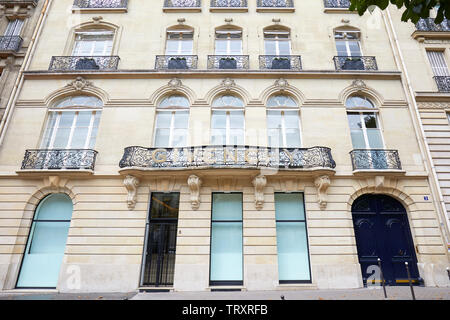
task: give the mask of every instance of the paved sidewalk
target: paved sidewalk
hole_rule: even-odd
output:
[[[362,289],[340,290],[306,290],[272,291],[216,292],[179,292],[139,293],[135,292],[125,293],[88,293],[79,294],[57,293],[23,293],[15,292],[0,293],[0,300],[281,300],[281,295],[286,300],[385,300],[382,288],[376,289],[360,288]],[[437,288],[413,287],[417,300],[450,300],[450,288]],[[412,300],[411,292],[409,287],[386,287],[388,297],[387,300]]]

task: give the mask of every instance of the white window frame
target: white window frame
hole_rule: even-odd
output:
[[[360,109],[354,108],[356,109],[347,108],[347,122],[349,114],[359,114],[362,127],[361,130],[362,130],[365,143],[365,149],[369,150],[372,149],[380,149],[378,148],[371,148],[369,142],[368,136],[367,134],[367,130],[364,119],[364,115],[373,114],[375,115],[376,125],[377,123],[377,129],[379,130],[383,147],[382,149],[386,149],[383,132],[381,125],[381,122],[379,118],[379,110],[375,109],[366,109],[358,108]],[[352,129],[353,128],[349,128],[351,133]],[[372,129],[374,128],[370,128],[368,129]],[[353,142],[352,145],[353,147]]]
[[[90,53],[91,54],[83,55],[84,56],[111,56],[113,53],[114,42],[115,32],[110,30],[100,30],[90,29],[92,30],[80,31],[75,32],[75,38],[74,45],[72,51],[72,56],[78,56],[80,55],[76,55],[77,43],[86,42],[93,42],[95,41],[91,41],[80,39],[76,39],[84,35],[92,35],[105,36],[105,38],[102,42],[111,42],[111,44],[109,52],[107,53],[108,46],[106,44],[104,47],[102,54],[98,55],[94,55],[94,46],[91,46]],[[111,39],[106,39],[106,36],[111,37]],[[96,40],[95,42],[99,42],[103,40],[101,40]]]
[[[218,55],[217,50],[217,41],[226,41],[227,46],[226,53],[221,55],[243,55],[243,34],[242,30],[216,30],[215,35],[215,55]],[[240,52],[239,54],[231,53],[231,42],[233,41],[240,41]],[[217,38],[217,34],[228,34],[227,39],[221,39]],[[238,40],[238,38],[231,38],[230,35],[233,34],[238,34],[238,33],[242,35],[241,36]]]
[[[267,107],[267,112],[266,114],[268,118],[269,116],[269,111],[280,111],[281,113],[281,129],[283,145],[281,146],[276,146],[279,148],[301,148],[303,144],[302,132],[301,127],[300,113],[298,107],[289,108],[285,107],[281,108],[272,107],[268,108]],[[298,121],[299,135],[300,139],[300,143],[298,147],[288,147],[287,144],[286,128],[285,121],[285,112],[287,111],[297,111]],[[269,143],[269,137],[268,130],[271,129],[275,129],[267,127],[267,133],[268,145]]]
[[[24,20],[20,19],[15,19],[13,20],[9,20],[8,24],[5,31],[4,36],[20,36],[24,24]]]
[[[360,31],[354,30],[335,30],[334,34],[335,42],[344,42],[345,44],[347,56],[353,56],[349,45],[349,42],[357,42],[358,44],[359,49],[360,53],[360,56],[364,56],[360,39],[361,35]],[[357,39],[347,39],[346,35],[348,34],[346,33],[356,33],[357,35]],[[336,38],[336,33],[342,33],[344,34],[344,38],[340,39]],[[337,45],[335,45],[336,49],[337,52]],[[339,54],[338,51],[337,54]]]
[[[243,129],[242,127],[243,135],[243,141],[242,145],[245,145],[246,137],[246,126],[245,111],[245,107],[241,106],[213,106],[211,110],[211,127],[210,142],[211,146],[213,137],[212,132],[213,129],[220,129],[218,128],[212,128],[212,118],[215,111],[225,112],[226,114],[225,141],[225,145],[232,145],[231,141],[231,111],[241,111],[243,118]],[[216,97],[213,102],[213,103],[224,96],[229,96],[227,94]],[[234,95],[230,95],[240,100],[244,103],[242,99]],[[224,128],[219,128],[222,129]]]
[[[292,53],[291,40],[290,36],[290,32],[288,31],[266,30],[268,31],[264,31],[264,47],[266,55],[269,55],[266,51],[266,41],[274,41],[276,45],[275,47],[276,53],[275,55],[279,56],[280,54],[279,42],[288,42],[289,46],[289,53],[286,55],[291,55]],[[274,34],[277,36],[274,38],[270,38],[266,39],[266,34]],[[288,34],[288,38],[279,38],[278,35],[281,34]]]
[[[182,43],[188,41],[192,42],[192,49],[189,55],[193,55],[193,51],[194,31],[192,30],[171,30],[167,31],[165,56],[166,55],[186,55],[182,53]],[[177,51],[177,53],[168,53],[168,44],[170,40],[170,42],[175,42],[175,40],[178,44]],[[176,33],[180,34],[180,39],[174,40],[169,39],[169,34],[171,34],[172,33]],[[184,40],[183,37],[184,34],[192,34],[192,38]]]
[[[426,49],[427,58],[431,68],[434,76],[450,76],[450,74],[445,53],[445,50],[436,50]],[[435,53],[437,52],[441,54],[442,54],[443,64],[444,62],[445,66],[439,64],[440,61],[435,57],[431,57],[431,52]]]

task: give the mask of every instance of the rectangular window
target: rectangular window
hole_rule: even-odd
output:
[[[450,74],[447,65],[444,53],[444,51],[427,51],[427,55],[431,65],[433,72],[435,76],[449,76]]]
[[[352,141],[354,149],[384,149],[384,145],[380,129],[379,128],[378,121],[376,113],[354,113],[348,112],[348,119],[351,132]]]
[[[216,35],[215,52],[216,55],[242,55],[242,31],[234,30],[226,31],[216,31]]]
[[[278,267],[279,279],[279,283],[311,283],[311,278],[306,220],[303,195],[302,193],[275,193],[276,228],[277,236]]]
[[[166,55],[192,55],[193,49],[193,32],[179,31],[173,30],[175,31],[169,31],[167,36],[166,51]]]
[[[359,39],[359,32],[351,31],[335,31],[335,38],[337,53],[338,56],[362,56]]]
[[[211,240],[210,267],[210,285],[243,285],[243,232],[242,193],[212,193],[212,200]]]
[[[244,145],[244,121],[245,123],[244,115],[244,111],[240,110],[232,110],[228,111],[222,110],[213,110],[211,124],[212,128],[211,143],[213,145]]]
[[[189,111],[158,111],[157,113],[154,143],[154,147],[184,147],[187,143],[188,131],[189,115]]]
[[[75,44],[72,55],[75,56],[110,56],[112,52],[113,40],[114,34],[112,31],[102,30],[97,31],[76,32]]]
[[[291,51],[290,45],[289,32],[287,31],[264,31],[265,55],[290,55]]]
[[[4,35],[7,36],[20,36],[21,30],[23,26],[24,22],[24,20],[20,19],[16,19],[14,20],[10,20],[8,24]]]
[[[272,147],[278,147],[293,148],[301,146],[300,129],[299,116],[297,110],[269,110],[267,113],[268,138],[269,146]]]

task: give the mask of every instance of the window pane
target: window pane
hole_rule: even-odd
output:
[[[276,222],[277,236],[278,267],[279,275],[279,280],[281,281],[310,280],[309,261],[307,241],[306,226],[304,222]]]
[[[350,54],[348,54],[346,46],[345,41],[336,41],[336,47],[338,56],[347,56]]]
[[[178,40],[169,40],[167,41],[166,50],[166,54],[169,55],[174,55],[178,54]]]
[[[300,133],[299,129],[287,129],[289,128],[285,129],[286,133],[286,147],[292,148],[301,146],[301,142]]]
[[[240,40],[230,40],[230,52],[227,54],[236,55],[241,55],[242,53],[242,41]]]
[[[170,129],[161,129],[157,128],[155,134],[155,147],[169,147],[169,141]]]
[[[268,128],[281,128],[281,111],[273,111],[271,110],[267,112],[268,115],[267,120],[267,124]]]
[[[86,141],[89,128],[87,127],[83,127],[79,128],[75,128],[73,134],[70,148],[75,149],[83,149],[85,146]]]
[[[187,145],[187,140],[188,130],[184,129],[174,129],[173,135],[173,139],[171,147],[182,147]]]
[[[30,246],[28,252],[30,254],[40,254],[63,253],[65,248],[70,222],[34,222],[33,234],[30,242]]]
[[[353,148],[356,149],[367,149],[364,137],[363,132],[362,130],[351,130],[351,135]]]
[[[243,277],[242,231],[242,222],[234,222],[230,223],[226,222],[221,222],[217,223],[212,223],[211,230],[211,244],[210,281],[242,281]]]
[[[170,112],[158,112],[157,114],[156,127],[159,128],[170,128],[172,113]]]
[[[216,221],[219,220],[242,220],[242,194],[238,193],[227,194],[219,193],[212,193],[212,220]]]
[[[230,132],[230,136],[229,143],[227,144],[234,145],[244,145],[244,138],[245,140],[244,134],[244,130],[242,129],[231,129]]]
[[[224,111],[213,111],[212,116],[212,128],[226,128],[226,112]]]
[[[57,113],[53,112],[52,111],[49,115],[48,121],[47,122],[47,126],[44,134],[43,141],[41,145],[41,148],[45,149],[49,147],[54,129],[57,116]]]
[[[281,129],[269,129],[268,132],[268,142],[270,147],[282,147],[283,145],[283,143]]]
[[[226,55],[227,53],[227,40],[216,40],[216,47],[215,54],[218,55]]]
[[[275,203],[276,219],[277,221],[282,220],[305,220],[305,211],[303,201],[303,194],[299,193],[275,193]]]
[[[290,42],[288,41],[280,41],[278,42],[279,46],[279,55],[290,55]]]
[[[361,119],[360,114],[356,113],[348,113],[348,115],[349,125],[351,129],[361,129],[362,127]]]
[[[276,41],[270,40],[265,40],[265,54],[268,55],[276,55]]]
[[[377,124],[376,115],[374,114],[364,114],[363,116],[366,128],[377,128]]]
[[[189,116],[189,112],[185,111],[176,111],[174,117],[175,117],[174,122],[174,127],[177,128],[188,128]]]
[[[360,46],[359,45],[359,41],[350,41],[348,42],[351,54],[351,56],[361,56]]]
[[[367,134],[370,148],[379,149],[383,149],[383,144],[380,130],[378,129],[367,129]]]
[[[211,144],[214,145],[225,145],[226,143],[226,129],[212,129],[211,132]]]
[[[70,127],[72,126],[75,115],[75,112],[62,112],[58,126],[61,128],[62,127],[66,127],[64,128]]]
[[[180,54],[185,55],[192,55],[193,49],[193,41],[191,40],[183,40],[181,44],[181,50]]]
[[[178,218],[179,204],[179,193],[151,193],[151,211],[150,215],[152,219],[157,218]]]
[[[284,119],[286,128],[299,128],[299,119],[298,112],[296,111],[285,111],[284,114]]]
[[[71,199],[65,194],[52,194],[40,202],[37,212],[34,218],[36,220],[70,220],[72,216],[72,212],[73,206]]]
[[[86,112],[79,112],[78,115],[76,123],[77,128],[78,127],[89,127],[90,125],[92,114],[93,113],[88,111]]]
[[[69,138],[71,129],[69,128],[59,128],[56,133],[55,139],[54,141],[53,148],[58,149],[63,149],[67,148]]]
[[[230,111],[230,127],[233,128],[244,128],[244,112],[242,111]]]

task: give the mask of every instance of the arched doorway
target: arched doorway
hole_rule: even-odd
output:
[[[368,279],[375,272],[368,266],[378,265],[378,258],[380,258],[384,277],[387,285],[397,285],[408,284],[408,277],[405,262],[408,262],[411,275],[414,283],[418,283],[419,277],[415,252],[406,211],[402,204],[394,198],[384,195],[367,194],[362,196],[355,200],[352,206],[352,214],[359,260],[362,272],[364,285]]]
[[[19,275],[16,286],[18,288],[56,288],[61,264],[63,259],[73,208],[72,200],[68,195],[59,193],[50,195],[43,199],[38,206],[35,213],[30,230]]]

